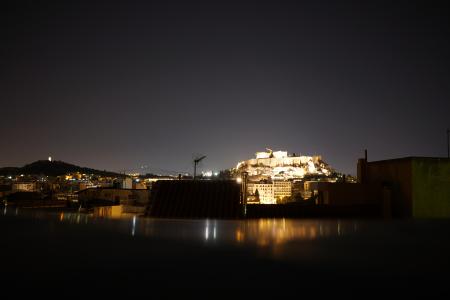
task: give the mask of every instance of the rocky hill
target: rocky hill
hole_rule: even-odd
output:
[[[294,154],[290,155],[285,151],[271,152],[257,152],[256,157],[245,161],[239,162],[236,168],[236,170],[240,173],[244,171],[248,172],[249,178],[251,180],[274,179],[280,180],[301,179],[313,176],[325,176],[323,177],[333,176],[336,172],[327,163],[323,161],[321,156],[297,156]]]

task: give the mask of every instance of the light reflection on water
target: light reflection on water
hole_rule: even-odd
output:
[[[291,241],[307,241],[334,238],[340,238],[360,232],[360,227],[358,221],[325,220],[277,219],[231,220],[215,220],[157,219],[142,217],[131,214],[124,215],[119,218],[112,219],[100,214],[72,212],[52,212],[36,210],[12,208],[5,207],[2,215],[25,215],[36,219],[49,220],[76,226],[78,225],[95,224],[99,227],[135,236],[193,241],[202,241],[206,243],[213,243],[252,244],[262,247],[281,245]]]
[[[235,240],[238,242],[252,242],[262,246],[283,244],[293,240],[314,240],[318,239],[339,237],[357,232],[356,221],[349,221],[343,222],[339,220],[330,221],[312,220],[278,219],[261,219],[257,220],[242,222],[235,232]]]
[[[131,233],[133,237],[135,235],[136,225],[136,216],[134,216],[132,220],[132,229]]]

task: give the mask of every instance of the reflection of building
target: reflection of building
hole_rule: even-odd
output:
[[[93,216],[95,217],[112,218],[118,218],[129,217],[133,216],[137,214],[143,214],[145,211],[145,207],[128,206],[124,205],[117,205],[113,206],[107,206],[95,207],[93,212]]]
[[[250,222],[246,222],[244,226],[237,227],[235,231],[235,240],[238,242],[249,241],[253,241],[262,246],[284,244],[292,240],[312,240],[325,237],[330,238],[338,238],[349,234],[353,234],[357,232],[359,227],[357,221],[353,221],[327,220],[329,221],[307,220],[277,219],[261,219]]]

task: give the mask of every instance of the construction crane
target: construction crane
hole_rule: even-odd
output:
[[[206,158],[206,156],[202,156],[200,157],[196,157],[198,158],[194,159],[194,174],[193,179],[195,180],[196,178],[196,174],[197,164],[205,158]]]

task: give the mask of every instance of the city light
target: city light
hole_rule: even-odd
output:
[[[213,172],[209,170],[207,171],[203,171],[202,174],[203,177],[212,177],[213,173]]]

